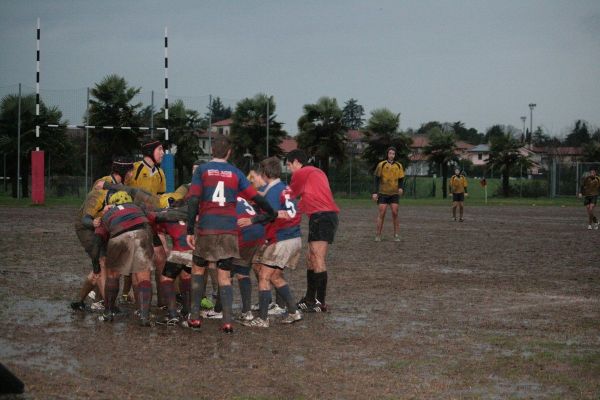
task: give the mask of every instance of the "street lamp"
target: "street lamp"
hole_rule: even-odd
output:
[[[534,103],[529,103],[530,113],[530,135],[533,135],[533,125],[532,114],[533,110],[536,106],[536,104]]]

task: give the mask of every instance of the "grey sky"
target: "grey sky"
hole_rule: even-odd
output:
[[[521,116],[529,116],[528,102],[538,103],[533,113],[534,126],[541,125],[552,135],[563,135],[579,118],[600,126],[600,1],[538,1],[518,0],[488,1],[186,1],[56,1],[0,0],[0,87],[20,83],[35,87],[35,28],[38,15],[42,24],[42,89],[72,89],[92,86],[111,72],[125,77],[130,85],[155,90],[155,105],[163,105],[163,38],[165,25],[169,32],[169,98],[183,97],[199,103],[209,94],[221,96],[233,105],[236,100],[263,92],[275,96],[278,117],[292,135],[297,132],[296,122],[304,104],[316,102],[320,96],[336,97],[341,107],[350,98],[356,98],[368,111],[384,107],[401,114],[401,128],[417,128],[426,121],[460,121],[481,131],[496,123],[522,127]]]

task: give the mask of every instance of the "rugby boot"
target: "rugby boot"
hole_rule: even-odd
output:
[[[223,324],[220,329],[220,331],[226,334],[231,334],[234,332],[232,324]]]

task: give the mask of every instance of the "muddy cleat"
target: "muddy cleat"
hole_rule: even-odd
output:
[[[300,310],[298,310],[294,313],[288,313],[280,322],[283,324],[290,324],[301,320],[302,318],[302,314]]]
[[[80,302],[74,302],[70,303],[70,306],[72,310],[77,311],[85,311],[86,309],[85,303],[82,301],[78,301]]]
[[[273,315],[275,316],[285,314],[286,310],[286,309],[281,307],[277,304],[275,303],[271,303],[268,310],[268,315]]]
[[[596,222],[595,224],[594,222],[594,230],[598,230],[600,226],[600,223]]]
[[[223,316],[222,312],[216,312],[213,310],[208,310],[206,311],[202,311],[202,317],[208,319],[221,319],[224,317]]]
[[[115,313],[109,311],[101,314],[98,318],[99,321],[106,322],[112,322],[114,319]]]
[[[316,300],[315,303],[309,306],[305,309],[303,310],[304,312],[313,313],[318,313],[327,312],[327,306]]]
[[[461,218],[460,217],[459,222],[464,222],[464,220],[465,219]]]
[[[227,334],[233,334],[234,331],[233,328],[232,324],[223,324],[219,330],[224,333]]]
[[[92,303],[91,307],[89,308],[93,311],[99,312],[97,311],[104,311],[105,309],[105,307],[102,299],[100,301]]]
[[[182,325],[191,329],[195,331],[200,330],[202,325],[202,319],[189,319],[188,317],[187,321],[183,324]]]
[[[376,242],[380,242],[382,241],[382,237],[378,235],[377,235],[374,240]]]
[[[252,311],[247,311],[249,312],[242,313],[238,316],[238,320],[241,321],[250,321],[254,319],[254,315],[253,315]]]
[[[296,305],[298,309],[299,309],[303,311],[308,311],[309,309],[314,307],[317,301],[315,298],[315,301],[309,301],[305,298],[302,298]]]
[[[401,240],[399,235],[397,234],[395,234],[394,237],[394,241],[396,242],[400,242],[400,240]]]
[[[590,230],[592,230],[593,229],[591,224],[589,225],[588,225],[587,229]]]
[[[166,316],[156,321],[157,324],[169,326],[175,326],[179,325],[180,321],[179,317],[172,317]]]
[[[97,300],[96,299],[96,292],[93,290],[89,292],[87,296],[88,297],[93,301]]]
[[[258,317],[250,321],[244,321],[241,323],[245,326],[252,327],[264,328],[268,328],[269,326],[269,321],[268,319],[264,320],[262,318]]]

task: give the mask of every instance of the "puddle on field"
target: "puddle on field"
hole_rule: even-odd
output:
[[[368,318],[367,314],[355,314],[351,316],[336,315],[331,318],[334,322],[339,324],[346,325],[346,327],[355,327],[357,328],[366,326],[368,322]]]
[[[31,367],[44,371],[50,370],[53,371],[65,371],[71,374],[75,374],[79,367],[78,361],[71,356],[64,353],[57,345],[50,343],[44,345],[34,344],[23,344],[12,342],[0,337],[0,350],[3,360],[9,360],[15,364]]]
[[[73,314],[70,310],[68,304],[63,301],[54,301],[43,299],[24,299],[9,303],[1,312],[5,317],[10,316],[11,322],[21,325],[34,326],[53,325],[53,329],[63,329],[56,326],[58,325],[65,325],[65,330],[73,320]]]

